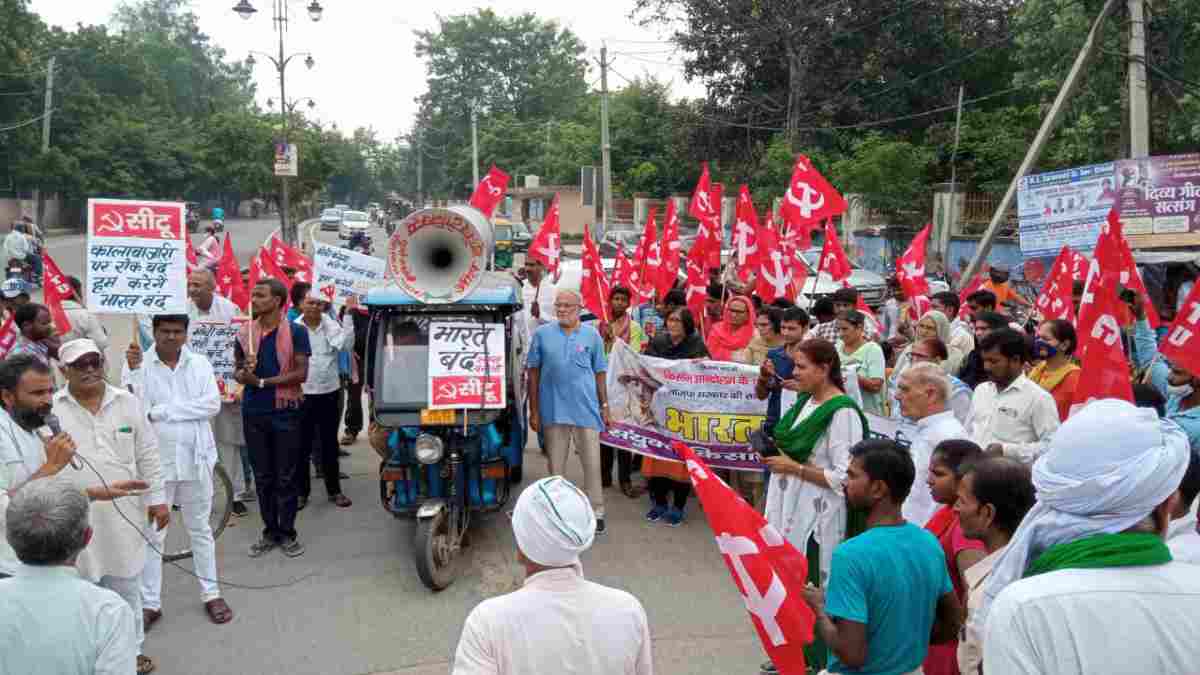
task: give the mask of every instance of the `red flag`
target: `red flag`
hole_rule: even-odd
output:
[[[690,254],[686,262],[686,275],[685,289],[686,305],[693,315],[702,325],[705,320],[705,306],[707,299],[707,276],[704,263],[694,259]]]
[[[62,301],[75,298],[74,290],[54,260],[43,249],[42,254],[44,285],[44,301],[54,321],[58,335],[63,335],[71,330],[72,325],[65,311],[62,307]]]
[[[1200,373],[1200,340],[1193,339],[1200,333],[1200,284],[1195,284],[1191,292],[1185,300],[1159,349],[1160,354],[1174,365],[1194,375]]]
[[[290,290],[292,283],[274,261],[271,255],[264,249],[260,249],[258,255],[254,256],[251,261],[249,275],[249,285],[251,289],[264,278],[273,278],[279,280]]]
[[[610,282],[611,287],[621,286],[629,289],[634,296],[630,301],[635,303],[639,292],[639,275],[631,261],[626,257],[623,246],[619,243]]]
[[[712,269],[718,269],[722,267],[721,251],[723,247],[724,235],[722,217],[723,183],[712,183],[710,191],[711,201],[715,208],[716,216],[710,230],[710,237],[712,244],[708,249],[707,268]]]
[[[1075,317],[1072,294],[1074,261],[1077,254],[1068,246],[1064,246],[1057,257],[1035,304],[1044,319],[1060,319],[1075,322]]]
[[[285,243],[278,236],[273,236],[268,243],[268,250],[275,263],[280,269],[287,268],[294,270],[294,281],[311,283],[313,278],[312,270],[313,266],[312,259],[299,250]]]
[[[248,311],[249,305],[249,290],[244,285],[239,265],[233,251],[230,235],[226,232],[222,256],[218,262],[216,274],[216,289],[218,293],[229,299],[243,311]]]
[[[959,307],[958,318],[962,320],[966,320],[969,314],[969,308],[967,304],[967,298],[981,288],[984,282],[984,278],[981,273],[977,273],[973,279],[963,287],[959,294]]]
[[[585,224],[584,229],[582,267],[581,292],[584,306],[598,318],[607,322],[609,314],[607,310],[607,306],[610,289],[608,281],[604,274],[601,258],[595,245],[590,236],[589,228]]]
[[[1089,265],[1089,261],[1087,257],[1082,254],[1071,250],[1070,271],[1072,281],[1086,281]]]
[[[475,189],[468,203],[482,212],[490,219],[493,215],[496,208],[502,200],[511,177],[493,164],[487,175],[483,178]]]
[[[1080,310],[1087,323],[1081,322],[1077,332],[1080,342],[1080,359],[1082,370],[1076,388],[1072,405],[1072,411],[1095,399],[1117,398],[1133,402],[1133,398],[1129,364],[1121,340],[1121,326],[1119,320],[1122,304],[1117,295],[1116,275],[1097,274],[1085,293],[1085,301],[1089,303],[1089,311]]]
[[[675,441],[673,448],[676,454],[685,463],[720,552],[749,613],[750,618],[771,661],[781,673],[796,675],[807,672],[802,648],[814,639],[815,616],[802,597],[808,574],[808,561],[760,514],[743,500],[728,486],[686,445]]]
[[[714,206],[714,190],[711,181],[707,163],[703,163],[701,175],[689,204],[688,212],[699,221],[698,232],[692,250],[698,250],[697,256],[703,255],[702,261],[708,266],[710,262],[709,257],[714,248],[718,257],[715,267],[720,267],[720,227],[719,202]],[[669,207],[668,218],[671,212]]]
[[[551,276],[557,274],[562,251],[561,246],[561,236],[559,216],[559,196],[556,192],[546,213],[542,225],[530,245],[528,256],[544,264]]]
[[[680,257],[679,222],[674,201],[669,200],[659,250],[661,257],[661,263],[656,270],[655,285],[659,297],[664,297],[676,283],[681,262]]]
[[[1116,294],[1123,270],[1121,250],[1119,242],[1123,239],[1122,224],[1114,209],[1110,211],[1107,221],[1101,228],[1101,233],[1098,239],[1090,266],[1084,291],[1081,301],[1076,329],[1080,339],[1080,348],[1076,351],[1081,361],[1091,342],[1084,337],[1090,333],[1097,319],[1096,306],[1098,300],[1097,289],[1103,286],[1109,288]],[[1119,324],[1122,313],[1119,307],[1115,314]]]
[[[650,257],[651,249],[658,250],[657,231],[655,222],[656,214],[656,209],[651,206],[642,238],[635,249],[631,263],[636,273],[638,288],[634,289],[638,296],[635,300],[635,305],[648,302],[654,298],[654,280],[648,264]],[[661,253],[655,255],[656,265],[661,262]]]
[[[907,297],[912,298],[929,295],[929,286],[925,276],[927,243],[933,225],[930,223],[921,230],[904,253],[896,262],[896,275]]]
[[[193,245],[191,238],[185,234],[184,238],[186,243],[185,252],[187,264],[187,272],[190,273],[199,267],[198,256]]]
[[[746,282],[752,272],[756,272],[759,266],[759,221],[747,185],[743,184],[740,188],[737,204],[733,234],[734,264],[739,279]],[[770,247],[763,247],[763,255],[768,255],[779,248],[777,239],[772,231]]]
[[[15,312],[10,312],[7,318],[0,327],[0,359],[5,358],[14,345],[19,334],[15,322]]]
[[[908,297],[907,316],[914,324],[922,317],[932,309],[932,303],[930,298],[926,295],[917,295]],[[859,305],[866,306],[865,300],[863,300],[860,293]]]
[[[764,303],[770,303],[781,297],[795,300],[795,290],[793,274],[794,267],[786,251],[778,245],[777,235],[770,227],[758,226],[755,237],[762,252],[757,257],[757,281],[754,293],[761,298]]]
[[[1121,285],[1136,291],[1141,298],[1145,309],[1146,317],[1152,328],[1157,329],[1161,324],[1161,320],[1149,295],[1137,266],[1130,247],[1126,239],[1122,236],[1116,243],[1120,256],[1121,268],[1119,274],[1119,280]]]
[[[825,222],[824,233],[824,244],[822,250],[818,269],[818,273],[825,272],[829,274],[834,281],[843,281],[851,275],[852,269],[849,259],[842,247],[831,218]]]
[[[784,219],[789,229],[818,223],[844,213],[848,207],[847,203],[837,190],[818,172],[806,156],[798,154],[789,187],[784,197],[781,209]]]

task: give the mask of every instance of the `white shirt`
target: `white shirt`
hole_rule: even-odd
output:
[[[219,294],[214,293],[212,302],[207,312],[202,310],[189,298],[187,304],[187,313],[191,321],[201,320],[206,321],[227,321],[245,314],[231,300]]]
[[[1196,501],[1192,506],[1188,514],[1182,518],[1172,521],[1168,529],[1167,544],[1175,561],[1200,565],[1200,532],[1197,532],[1197,505],[1200,501]],[[4,522],[0,518],[0,523]]]
[[[645,610],[635,597],[626,592],[587,581],[579,568],[560,568],[540,572],[528,578],[521,590],[483,601],[468,616],[455,654],[452,675],[538,675],[560,673],[579,675],[652,675],[651,642]]]
[[[4,246],[7,256],[10,260],[13,259],[24,260],[31,252],[31,247],[28,238],[22,233],[16,231],[12,231],[5,237]]]
[[[931,494],[925,485],[924,478],[928,475],[933,449],[944,440],[969,438],[965,429],[956,417],[953,409],[944,411],[916,421],[916,437],[911,440],[910,452],[914,462],[916,479],[908,496],[902,505],[902,515],[906,521],[922,527],[940,507],[934,502]]]
[[[989,576],[996,562],[1007,547],[1007,545],[988,555],[964,571],[963,578],[967,593],[967,613],[962,624],[957,649],[957,658],[960,674],[965,675],[977,675],[982,662],[983,653],[982,640],[982,626],[970,622],[971,614],[983,603],[983,593],[982,586]]]
[[[55,675],[128,675],[136,670],[137,649],[133,611],[129,603],[114,592],[83,580],[74,568],[67,566],[22,566],[14,578],[0,583],[0,674],[51,673]]]
[[[146,548],[141,532],[130,525],[121,515],[135,523],[146,524],[146,506],[166,504],[160,457],[156,437],[139,400],[127,391],[108,385],[104,394],[98,416],[80,405],[65,387],[54,395],[53,412],[59,417],[63,430],[71,436],[76,445],[76,454],[87,460],[82,470],[59,473],[59,480],[65,477],[81,489],[101,483],[92,467],[110,484],[118,480],[142,480],[149,483],[150,491],[144,498],[123,498],[108,502],[92,502],[89,521],[95,533],[90,544],[79,556],[78,567],[85,578],[95,581],[106,575],[127,578],[138,576],[143,568]]]
[[[71,325],[71,329],[62,336],[61,340],[64,344],[69,341],[80,338],[92,339],[102,351],[106,350],[108,345],[108,335],[96,317],[91,312],[74,300],[64,300],[61,305]]]
[[[999,393],[995,383],[990,381],[983,382],[975,389],[970,417],[966,426],[973,441],[985,450],[993,443],[1000,443],[1005,455],[1028,463],[1036,459],[1045,451],[1048,440],[1061,424],[1057,407],[1052,395],[1022,374]]]
[[[46,463],[46,457],[43,442],[32,432],[27,431],[17,424],[4,409],[0,407],[0,574],[14,574],[19,565],[17,558],[6,538],[6,510],[10,500],[8,491],[23,484]]]
[[[131,371],[126,360],[123,367],[122,385],[130,389],[148,409],[157,438],[164,481],[199,481],[204,473],[211,472],[218,456],[210,420],[220,412],[221,401],[212,366],[206,357],[191,351],[185,346],[174,369],[167,366],[153,347],[145,353],[141,367]]]
[[[292,322],[307,329],[311,349],[306,380],[302,385],[302,391],[306,394],[317,395],[330,393],[338,390],[341,385],[338,360],[339,352],[354,344],[354,328],[352,318],[348,313],[341,323],[326,314],[321,314],[321,323],[316,329],[309,327],[302,314]]]
[[[1129,674],[1184,675],[1196,673],[1200,663],[1200,567],[1173,561],[1164,565],[1099,569],[1066,569],[1019,580],[1004,589],[992,604],[984,631],[984,671],[1007,675],[1053,674],[1058,675]]]
[[[522,282],[522,291],[524,307],[524,316],[526,317],[529,335],[532,335],[536,328],[555,319],[556,315],[554,309],[554,298],[556,291],[555,285],[547,275],[544,275],[538,287],[533,286],[528,279]],[[531,308],[535,302],[539,305],[540,318],[533,317]]]

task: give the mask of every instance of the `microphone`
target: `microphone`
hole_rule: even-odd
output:
[[[46,427],[51,431],[51,437],[56,436],[63,433],[61,423],[58,417],[52,413],[48,413],[43,417]],[[82,465],[77,457],[72,456],[70,463],[73,468],[77,470],[82,470]]]

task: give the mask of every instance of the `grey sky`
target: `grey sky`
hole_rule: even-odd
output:
[[[311,52],[317,65],[309,72],[297,58],[287,69],[287,91],[289,99],[312,97],[318,105],[308,113],[327,123],[336,123],[346,134],[358,126],[373,126],[386,141],[409,129],[415,110],[414,98],[424,91],[424,64],[414,56],[412,30],[433,28],[436,14],[448,15],[469,12],[482,4],[477,0],[440,0],[436,2],[369,0],[320,0],[326,11],[320,23],[310,22],[304,9],[309,0],[291,0],[292,18],[286,44],[289,52]],[[702,96],[702,85],[684,82],[679,54],[673,54],[663,31],[642,29],[627,18],[635,0],[611,0],[607,2],[575,2],[559,0],[499,0],[486,4],[502,16],[529,11],[569,27],[587,44],[593,65],[589,81],[599,72],[594,63],[603,41],[608,40],[610,52],[616,52],[610,88],[624,86],[623,77],[634,78],[646,72],[671,83],[675,96]],[[251,50],[275,53],[278,45],[270,21],[271,0],[250,0],[259,11],[250,21],[244,21],[231,10],[236,0],[192,0],[201,28],[233,58],[243,58]],[[50,24],[72,29],[76,23],[106,23],[118,0],[32,0],[29,6]],[[260,56],[255,70],[260,104],[280,97],[274,66]]]

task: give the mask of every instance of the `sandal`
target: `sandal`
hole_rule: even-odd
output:
[[[357,434],[345,433],[339,442],[341,446],[346,446],[351,445],[356,442]]]
[[[203,604],[213,624],[222,624],[227,623],[232,620],[234,613],[223,598],[216,598]]]
[[[329,497],[329,501],[340,508],[349,508],[352,504],[352,500],[343,494],[338,494]]]
[[[148,632],[153,625],[162,617],[162,611],[158,610],[143,608],[143,628],[144,632]]]
[[[144,655],[138,655],[137,659],[136,672],[141,675],[153,672],[157,666],[152,659]]]

